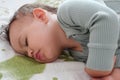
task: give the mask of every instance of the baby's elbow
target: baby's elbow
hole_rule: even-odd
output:
[[[109,74],[113,71],[102,71],[94,70],[86,68],[85,67],[85,71],[88,72],[86,73],[92,77],[103,77],[109,75],[111,75]]]

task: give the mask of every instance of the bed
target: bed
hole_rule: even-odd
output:
[[[15,11],[22,5],[26,3],[40,2],[56,7],[61,3],[62,3],[63,0],[18,0],[0,0],[0,35],[0,80],[90,80],[90,78],[86,73],[84,70],[85,64],[81,62],[78,62],[74,61],[72,57],[68,53],[64,51],[62,55],[55,61],[51,63],[42,64],[33,60],[33,59],[18,54],[10,47],[9,42],[8,42],[4,39],[6,35],[5,36],[3,29],[2,31],[3,26],[1,25],[6,24],[7,24]]]

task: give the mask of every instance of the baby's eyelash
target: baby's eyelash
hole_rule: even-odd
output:
[[[28,46],[28,41],[26,37],[25,41],[25,45]]]

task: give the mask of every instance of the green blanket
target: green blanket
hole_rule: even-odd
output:
[[[9,77],[13,77],[17,80],[29,80],[30,77],[34,74],[40,73],[43,72],[44,68],[45,68],[45,64],[41,64],[35,61],[34,60],[27,57],[21,56],[16,56],[11,59],[0,63],[0,71],[3,71],[7,73],[4,73],[9,75]],[[2,75],[2,73],[0,76],[1,79]]]

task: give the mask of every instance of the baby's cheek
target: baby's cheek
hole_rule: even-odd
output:
[[[55,57],[56,55],[52,52],[50,52],[46,54],[46,58],[49,59],[51,59]]]

